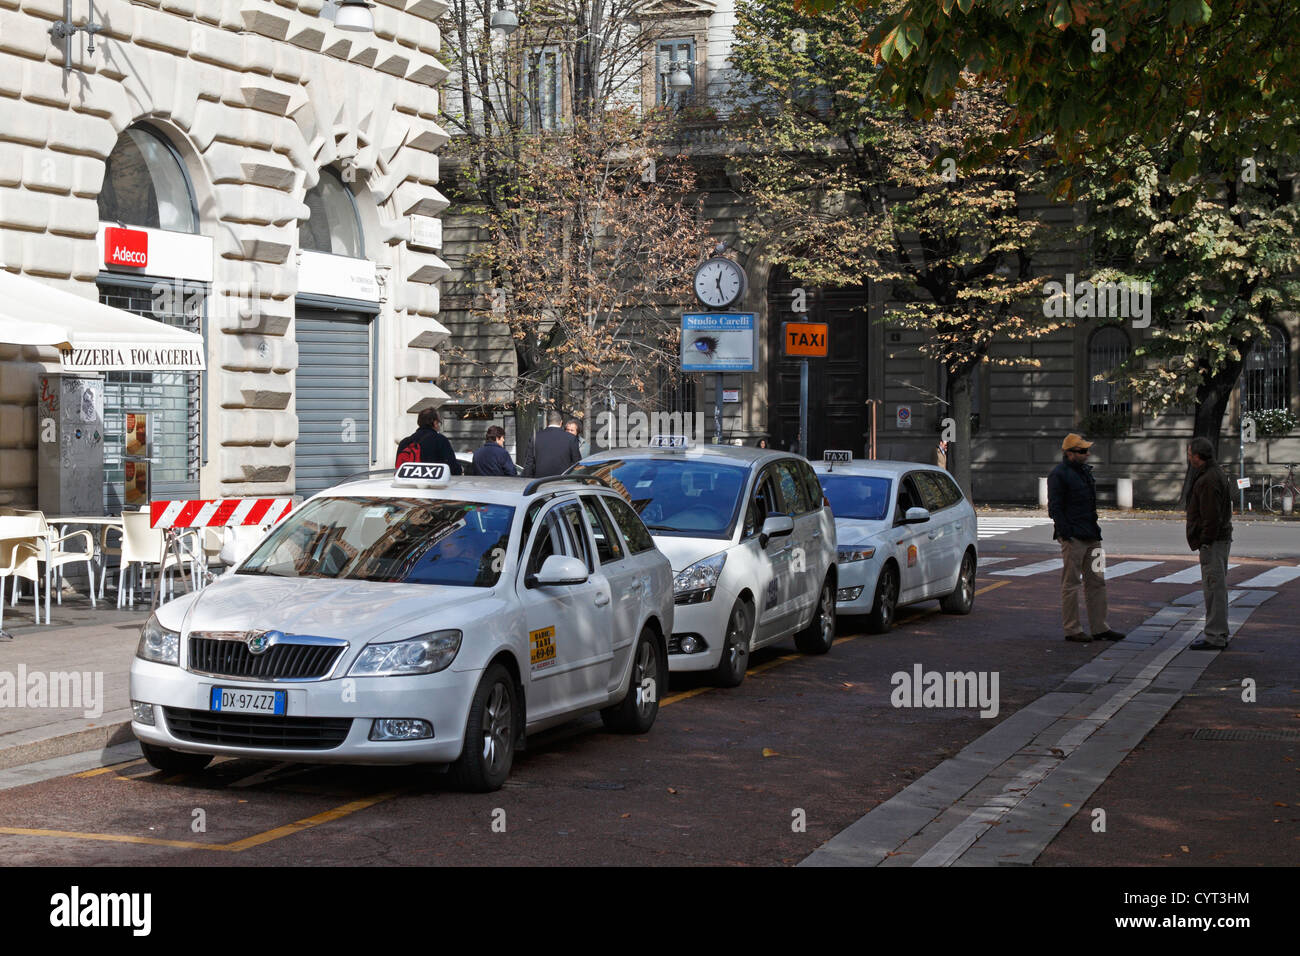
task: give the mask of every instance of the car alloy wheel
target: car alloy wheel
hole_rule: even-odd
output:
[[[873,607],[868,618],[867,630],[873,633],[885,633],[891,630],[898,597],[898,573],[893,564],[887,564],[881,571],[873,603]]]
[[[499,681],[492,687],[487,705],[486,719],[483,729],[483,761],[490,776],[500,773],[503,767],[508,765],[512,755],[513,733],[512,708],[508,691],[503,683]]]
[[[732,610],[729,620],[721,658],[715,674],[715,684],[724,687],[736,687],[742,683],[747,669],[750,639],[750,617],[748,605],[741,601],[737,601]]]
[[[518,726],[516,714],[518,706],[514,683],[509,673],[499,664],[493,664],[485,672],[472,698],[465,728],[465,741],[461,756],[453,765],[452,774],[457,785],[474,792],[489,792],[499,789],[508,776],[512,766]]]
[[[634,653],[627,692],[621,701],[600,711],[606,729],[619,733],[645,733],[652,727],[657,715],[659,700],[666,687],[667,674],[661,663],[657,634],[647,625],[642,631]]]
[[[963,557],[959,572],[957,584],[953,592],[940,600],[941,609],[946,613],[959,614],[969,614],[973,608],[975,573],[975,559],[971,553],[967,552]]]
[[[823,584],[816,611],[807,628],[796,635],[795,642],[800,651],[811,654],[819,654],[828,652],[834,643],[835,625],[834,590],[829,577]]]

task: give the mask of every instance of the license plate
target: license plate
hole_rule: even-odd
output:
[[[282,690],[270,691],[245,690],[217,687],[212,687],[210,699],[210,712],[221,712],[248,713],[282,716],[286,713],[287,692]]]

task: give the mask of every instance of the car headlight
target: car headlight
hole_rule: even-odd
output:
[[[156,615],[152,614],[142,627],[137,652],[138,658],[170,665],[179,665],[180,632],[167,629],[160,624]]]
[[[717,583],[726,560],[726,553],[721,553],[714,556],[695,563],[675,575],[674,580],[674,595],[676,604],[701,603],[712,599]]]
[[[876,548],[867,546],[839,546],[837,549],[837,564],[843,564],[866,560],[873,558]]]
[[[451,664],[459,650],[462,638],[461,630],[442,630],[398,642],[367,645],[349,671],[350,676],[379,676],[425,674],[441,671]]]

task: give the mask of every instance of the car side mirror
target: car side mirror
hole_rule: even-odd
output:
[[[538,573],[526,577],[525,584],[528,588],[552,586],[569,586],[583,584],[589,579],[589,573],[585,564],[577,558],[563,555],[552,555],[546,559]]]
[[[789,515],[779,514],[775,514],[767,516],[760,533],[760,544],[764,549],[771,538],[779,536],[787,536],[793,533],[794,527],[793,519]]]
[[[922,507],[908,508],[905,514],[903,523],[908,524],[929,522],[930,518],[930,514],[928,510]]]

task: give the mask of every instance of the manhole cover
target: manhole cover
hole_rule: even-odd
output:
[[[1191,738],[1201,740],[1243,741],[1295,741],[1300,740],[1300,730],[1281,730],[1271,731],[1227,729],[1198,729],[1193,734]]]

